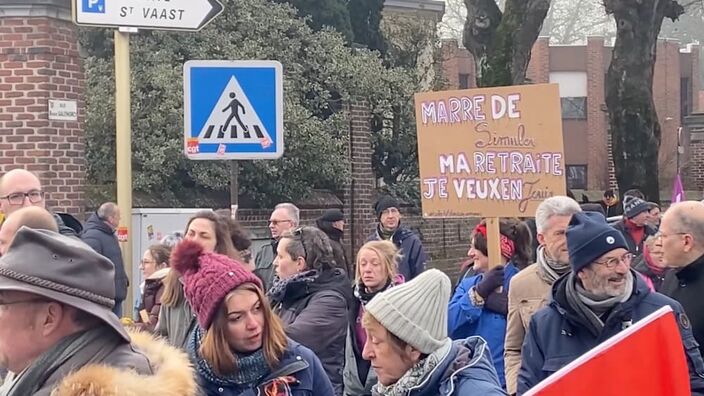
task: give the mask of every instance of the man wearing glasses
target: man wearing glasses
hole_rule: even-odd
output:
[[[279,203],[275,208],[270,217],[268,226],[271,233],[271,242],[262,246],[255,256],[255,273],[262,281],[267,291],[271,286],[275,275],[273,263],[276,256],[277,247],[282,234],[299,226],[300,212],[298,208],[291,203]]]
[[[699,350],[704,353],[704,204],[696,201],[686,201],[672,205],[666,212],[661,223],[659,237],[662,244],[664,264],[668,267],[677,269],[668,274],[663,283],[662,292],[681,303],[685,310],[689,319],[687,324],[691,326],[696,340],[699,344]]]
[[[45,208],[45,194],[42,188],[40,181],[36,175],[24,169],[14,169],[4,174],[0,180],[0,210],[6,219],[14,212],[24,207],[33,206]],[[59,215],[54,213],[53,216],[55,218],[60,233],[69,236],[78,236],[75,230],[67,226]]]
[[[398,265],[398,272],[408,281],[414,278],[425,270],[427,257],[420,238],[411,230],[401,224],[402,215],[399,210],[400,206],[397,200],[390,196],[384,195],[375,203],[374,208],[377,218],[378,224],[374,232],[369,236],[368,241],[377,240],[389,240],[393,242],[400,251],[402,257],[401,261]]]
[[[555,372],[606,340],[663,306],[669,305],[680,320],[680,333],[689,369],[692,394],[704,391],[704,365],[683,309],[679,303],[670,298],[650,290],[643,279],[630,268],[633,257],[623,236],[620,232],[607,224],[603,215],[593,212],[573,214],[567,230],[567,244],[572,272],[558,279],[552,286],[552,303],[532,316],[522,351],[522,361],[519,373],[517,394],[521,395]]]

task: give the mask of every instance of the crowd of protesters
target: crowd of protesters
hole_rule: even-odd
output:
[[[68,232],[65,220],[46,210],[40,180],[29,171],[15,170],[0,178],[0,208],[5,216],[0,232],[0,363],[6,372],[0,395],[279,395],[520,395],[609,338],[666,305],[676,314],[693,394],[704,394],[704,365],[700,348],[704,341],[704,307],[699,296],[704,270],[704,203],[680,202],[663,211],[632,190],[621,201],[613,191],[605,193],[603,205],[581,206],[571,197],[557,196],[543,200],[530,222],[507,217],[499,220],[500,261],[489,262],[487,223],[482,220],[472,230],[461,274],[454,284],[442,271],[426,268],[428,257],[417,234],[404,224],[399,202],[383,195],[374,206],[377,223],[367,242],[356,252],[344,251],[344,213],[334,209],[323,214],[313,226],[301,226],[299,209],[291,203],[278,204],[268,220],[272,239],[253,255],[250,235],[225,211],[201,211],[192,216],[183,228],[142,252],[139,302],[120,317],[127,283],[115,233],[121,214],[113,203],[104,203],[82,228]],[[622,217],[610,225],[605,215]]]

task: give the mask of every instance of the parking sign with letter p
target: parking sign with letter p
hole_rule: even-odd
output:
[[[105,13],[105,0],[82,0],[82,11],[89,13]]]

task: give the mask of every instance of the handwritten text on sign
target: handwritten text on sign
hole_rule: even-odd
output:
[[[416,108],[423,209],[424,217],[482,216],[504,217],[509,216],[532,216],[538,203],[550,196],[565,193],[564,162],[559,97],[557,85],[531,85],[523,86],[416,94]]]

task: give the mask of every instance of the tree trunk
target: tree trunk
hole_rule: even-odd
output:
[[[661,137],[661,130],[654,103],[652,90],[656,53],[657,39],[664,17],[675,19],[684,12],[683,8],[674,0],[605,0],[606,12],[614,15],[617,25],[617,36],[613,51],[613,55],[606,79],[606,103],[608,110],[610,132],[612,136],[612,148],[616,177],[620,192],[638,186],[650,201],[659,201],[658,156]]]
[[[466,48],[474,55],[476,70],[476,83],[480,87],[518,85],[524,83],[533,44],[537,39],[550,6],[550,0],[507,0],[503,14],[494,0],[464,0],[467,10],[467,18],[465,23],[463,40]]]

